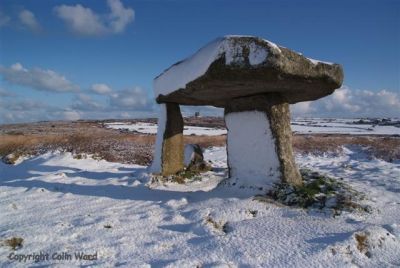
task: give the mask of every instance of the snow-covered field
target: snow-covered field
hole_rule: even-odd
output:
[[[67,260],[49,260],[37,264],[69,267],[79,265],[93,265],[105,267],[260,267],[354,267],[395,267],[400,265],[400,162],[391,163],[376,159],[372,159],[355,149],[346,148],[340,156],[329,156],[297,155],[297,161],[300,166],[319,171],[344,180],[360,191],[365,192],[369,200],[363,201],[373,207],[373,213],[345,213],[336,217],[319,212],[285,207],[253,200],[254,193],[245,190],[216,184],[226,176],[226,157],[225,148],[213,147],[204,152],[206,159],[211,160],[217,171],[206,173],[204,182],[194,182],[189,185],[149,185],[149,176],[144,166],[119,164],[91,159],[74,159],[70,153],[50,153],[27,159],[16,165],[0,164],[0,240],[15,236],[24,238],[23,247],[15,251],[5,246],[0,246],[0,262],[2,267],[19,266],[24,267],[33,265],[32,259],[26,263],[9,260],[8,256],[19,257],[23,254],[49,253],[50,258],[55,254],[82,252],[86,254],[97,254],[97,260],[89,261]],[[356,234],[367,234],[368,256],[357,248]],[[222,224],[226,223],[225,233],[210,224],[209,218]]]
[[[310,118],[306,119],[302,118],[296,118],[298,119],[293,119],[291,124],[292,130],[296,133],[305,134],[309,133],[334,134],[341,134],[364,135],[400,135],[400,125],[396,126],[390,125],[377,125],[372,122],[360,123],[354,123],[360,120],[354,119],[337,119],[315,118]]]
[[[125,129],[129,131],[133,131],[145,134],[156,134],[157,132],[157,124],[148,123],[140,122],[129,124],[116,122],[114,123],[109,123],[105,124],[108,128],[117,129]],[[216,136],[226,134],[226,130],[224,129],[208,128],[204,127],[190,126],[185,126],[184,129],[184,135],[195,135]]]
[[[400,128],[392,125],[377,125],[372,123],[354,123],[358,119],[334,119],[314,118],[310,119],[298,118],[292,120],[291,126],[294,133],[305,134],[341,134],[364,135],[400,135]],[[134,131],[146,134],[157,134],[157,124],[139,122],[135,123],[114,122],[105,124],[108,128],[119,129],[125,129],[129,131]],[[191,126],[184,126],[184,135],[197,135],[216,136],[226,134],[226,129],[221,129],[201,127]]]

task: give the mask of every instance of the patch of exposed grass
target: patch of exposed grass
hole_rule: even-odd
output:
[[[11,153],[3,157],[2,158],[1,160],[6,164],[12,165],[16,164],[16,163],[21,156],[22,158],[23,154],[21,152],[17,151],[18,152]]]
[[[198,181],[202,180],[201,174],[199,171],[186,168],[182,171],[176,174],[168,176],[154,176],[153,179],[155,181],[157,180],[163,182],[175,182],[181,184],[183,184],[187,182]]]
[[[209,171],[213,170],[211,169],[213,168],[209,165],[204,161],[200,163],[191,164],[185,169],[194,172],[201,173]]]
[[[364,234],[360,234],[356,233],[355,236],[355,238],[357,242],[357,248],[360,252],[364,252],[368,247],[367,242],[367,236]]]
[[[274,188],[269,191],[266,196],[261,196],[255,197],[255,200],[269,202],[269,200],[285,205],[304,208],[329,209],[333,211],[335,215],[339,215],[343,211],[351,211],[355,210],[367,212],[370,212],[371,208],[360,204],[357,202],[365,197],[362,194],[354,190],[348,185],[342,182],[310,170],[300,170],[303,178],[303,185],[299,186],[293,186],[286,183],[279,183],[275,184]]]
[[[225,234],[227,234],[229,230],[229,227],[228,222],[218,222],[215,220],[209,215],[207,215],[205,219],[206,224],[208,224],[212,226],[212,227],[218,231],[223,232]]]
[[[252,216],[253,218],[257,216],[258,212],[257,210],[249,210],[251,209],[247,210],[248,214]]]
[[[326,134],[314,134],[310,135],[293,135],[293,147],[296,152],[307,154],[309,153],[319,155],[326,153],[338,154],[343,150],[343,146],[355,145],[369,156],[385,160],[391,162],[400,159],[400,138],[395,136],[368,136],[364,135],[360,136],[354,135]]]
[[[76,154],[72,157],[75,159],[82,160],[80,159],[86,158],[83,154]]]
[[[182,177],[183,179],[190,180],[194,180],[198,177],[199,173],[199,172],[187,169],[185,169],[185,170],[177,174],[177,175]]]
[[[366,234],[364,233],[356,233],[354,236],[355,239],[357,243],[356,246],[359,251],[364,254],[369,258],[371,257],[371,254],[368,249],[368,238]]]
[[[7,246],[11,247],[14,250],[21,248],[23,245],[23,243],[24,239],[20,237],[12,237],[12,238],[4,240],[4,244]]]

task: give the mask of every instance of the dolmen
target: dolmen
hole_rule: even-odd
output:
[[[184,169],[183,119],[180,110],[180,105],[208,105],[224,108],[224,116],[227,129],[227,159],[230,178],[240,186],[264,187],[280,181],[297,186],[302,184],[302,179],[293,157],[289,104],[319,99],[332,93],[343,84],[343,70],[340,65],[311,59],[289,49],[260,38],[251,36],[226,36],[217,39],[202,48],[190,57],[171,66],[154,80],[154,91],[157,101],[160,105],[160,112],[156,145],[152,171],[165,176],[176,174]]]

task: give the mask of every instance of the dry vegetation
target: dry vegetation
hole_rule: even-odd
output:
[[[109,161],[147,165],[152,159],[153,147],[155,140],[155,135],[150,135],[135,133],[129,133],[105,128],[101,121],[79,121],[75,122],[45,122],[28,124],[8,125],[0,126],[0,156],[5,156],[12,153],[17,157],[21,155],[34,155],[53,150],[62,150],[72,152],[78,159],[83,154],[90,154]],[[339,153],[343,145],[355,145],[362,146],[369,155],[389,161],[400,159],[400,137],[335,135],[317,135],[295,135],[293,141],[295,151],[299,153],[311,153],[315,154],[328,153]],[[226,142],[226,136],[185,136],[185,143],[199,144],[203,148],[214,146],[224,146]],[[203,122],[197,122],[186,119],[187,124],[198,124],[209,127],[221,127],[221,119],[214,122],[209,118]],[[156,120],[150,119],[151,123]]]
[[[12,153],[18,155],[34,155],[48,151],[61,150],[73,153],[78,159],[83,154],[92,154],[96,157],[104,159],[113,162],[118,162],[142,164],[148,164],[152,157],[152,146],[155,138],[151,136],[133,135],[126,134],[122,135],[113,135],[110,133],[95,133],[79,132],[79,133],[59,135],[50,134],[36,135],[1,135],[0,148],[0,155],[4,156]]]
[[[312,135],[295,135],[293,139],[293,145],[296,152],[303,153],[321,154],[322,153],[339,153],[342,149],[342,145],[351,146],[360,146],[367,155],[382,159],[391,162],[400,159],[400,138],[392,136],[368,136],[364,135],[358,136],[354,135],[332,134],[328,135],[320,134],[316,134]]]
[[[219,221],[219,222],[215,220],[209,215],[207,215],[205,219],[205,223],[210,225],[216,230],[221,232],[225,234],[227,234],[229,230],[228,226],[228,222],[223,222]]]
[[[12,237],[12,238],[4,240],[3,244],[7,246],[8,246],[14,250],[21,248],[23,245],[23,243],[24,239],[19,237]]]

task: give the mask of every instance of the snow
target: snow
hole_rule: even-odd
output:
[[[259,46],[254,43],[251,43],[249,46],[250,50],[249,55],[249,61],[251,65],[257,65],[262,63],[265,62],[268,55],[268,51],[265,50],[265,48]]]
[[[291,126],[293,132],[301,134],[341,134],[364,135],[400,135],[400,127],[385,125],[363,124],[353,123],[359,119],[319,118],[297,118],[292,119]],[[137,122],[135,123],[113,122],[104,124],[109,128],[118,129],[126,129],[129,131],[134,131],[145,134],[157,134],[157,124]],[[190,126],[184,126],[184,135],[196,135],[215,136],[228,134],[227,133],[226,129],[222,129]]]
[[[303,134],[341,134],[364,135],[400,135],[400,127],[393,126],[389,125],[375,125],[372,123],[364,124],[356,123],[359,120],[357,119],[323,118],[295,118],[297,119],[292,119],[291,126],[293,132]]]
[[[215,136],[224,135],[227,133],[225,129],[208,128],[204,127],[185,126],[184,129],[183,134],[186,135],[195,135],[202,136],[200,135],[207,136]]]
[[[331,65],[332,65],[335,63],[323,61],[317,60],[310,58],[306,58],[309,60],[315,65],[318,65],[320,63]]]
[[[152,163],[150,167],[150,171],[154,173],[160,173],[162,169],[162,156],[163,138],[166,126],[167,120],[167,109],[165,104],[160,104],[160,109],[158,121],[158,129],[155,146],[154,154],[154,158]]]
[[[203,75],[214,61],[225,55],[225,65],[240,64],[244,62],[241,45],[235,42],[235,37],[242,37],[240,36],[223,36],[225,37],[218,38],[203,47],[193,55],[183,61],[179,62],[168,69],[154,80],[154,88],[155,96],[168,94],[179,89],[185,88],[188,83]],[[268,51],[264,48],[257,45],[254,42],[249,45],[249,60],[251,65],[258,65],[265,61],[268,55]],[[274,49],[278,52],[280,52],[279,46],[267,40],[263,40],[268,44],[270,48]]]
[[[278,181],[280,176],[280,166],[275,147],[275,141],[272,135],[268,118],[264,112],[254,111],[240,112],[230,113],[225,116],[226,125],[228,130],[227,142],[228,150],[228,159],[230,170],[230,175],[232,179],[240,178],[238,182],[240,186],[248,186],[263,187],[267,185],[272,186],[272,184]]]
[[[225,174],[222,170],[218,172],[206,172],[202,174],[202,180],[195,180],[188,182],[184,184],[179,184],[172,182],[153,182],[148,184],[149,188],[155,190],[159,190],[175,192],[190,192],[207,191],[205,192],[211,191],[217,187],[219,183],[221,183],[225,178]]]
[[[105,123],[106,127],[114,129],[118,129],[132,131],[145,134],[157,134],[157,124],[140,122],[130,124],[124,123]],[[203,127],[191,126],[184,126],[183,134],[188,136],[193,135],[202,136],[200,135],[209,136],[217,136],[226,134],[226,129],[220,129]]]
[[[116,129],[124,129],[130,131],[134,131],[139,133],[148,134],[157,134],[157,124],[141,122],[137,122],[132,124],[122,123],[107,123],[105,124],[107,128]]]
[[[0,240],[16,236],[24,238],[23,247],[15,251],[5,246],[0,246],[0,267],[46,266],[69,267],[73,266],[132,267],[351,267],[395,267],[400,265],[400,162],[389,163],[378,159],[371,159],[356,148],[346,148],[341,155],[331,156],[297,155],[296,160],[301,167],[306,167],[344,180],[357,190],[365,193],[369,199],[364,201],[374,209],[371,214],[353,212],[334,217],[316,211],[312,212],[253,200],[253,194],[243,189],[216,183],[213,188],[209,184],[192,192],[176,191],[172,185],[150,188],[149,177],[145,166],[130,165],[87,159],[74,159],[70,153],[50,153],[27,159],[17,165],[0,164]],[[98,259],[93,261],[63,260],[52,260],[35,263],[31,261],[19,263],[8,259],[9,254],[31,254],[40,252],[55,253],[66,252],[72,254],[79,252],[90,254],[97,253]],[[220,180],[226,176],[226,158],[225,147],[216,147],[205,150],[205,160],[211,160],[216,171],[203,176],[209,181]],[[357,249],[356,234],[368,234],[369,257]],[[206,222],[207,217],[228,225],[226,234]],[[257,211],[257,216],[251,215],[250,211]]]

